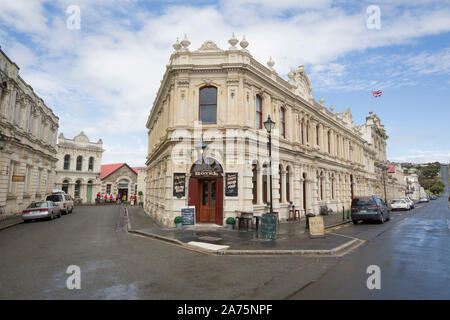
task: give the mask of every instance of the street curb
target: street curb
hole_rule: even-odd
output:
[[[20,221],[14,222],[5,226],[0,226],[0,230],[2,230],[7,229],[22,223],[24,221],[22,220]]]
[[[341,256],[346,254],[363,244],[366,241],[355,238],[339,246],[329,250],[232,250],[210,250],[190,245],[176,239],[171,238],[147,232],[132,229],[128,213],[128,210],[125,206],[124,210],[127,221],[127,231],[131,233],[167,242],[178,245],[186,249],[206,254],[221,255],[293,255],[316,256]],[[328,228],[347,223],[349,221],[326,227]]]

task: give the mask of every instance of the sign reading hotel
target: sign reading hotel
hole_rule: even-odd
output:
[[[174,173],[173,180],[173,196],[178,197],[176,198],[181,198],[185,196],[185,180],[186,174],[184,173]]]
[[[203,171],[197,171],[193,172],[194,176],[197,177],[218,177],[221,175],[218,172],[207,170]]]
[[[238,196],[238,173],[226,173],[226,181],[225,192],[226,196]]]
[[[321,238],[325,237],[325,233],[323,217],[321,216],[315,216],[317,217],[313,217],[309,218],[309,223],[310,237],[313,238]]]
[[[23,176],[13,175],[12,178],[12,182],[24,182],[25,180],[25,176]]]

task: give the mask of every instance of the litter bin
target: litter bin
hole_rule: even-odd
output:
[[[311,213],[308,213],[306,216],[306,230],[309,230],[309,218],[311,217],[315,217],[315,214]]]

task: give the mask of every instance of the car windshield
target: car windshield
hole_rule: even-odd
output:
[[[374,205],[376,204],[373,198],[371,197],[363,197],[361,198],[353,199],[352,202],[351,206],[361,206]]]
[[[393,203],[401,203],[405,201],[400,199],[396,199],[391,202]]]
[[[29,208],[43,208],[47,207],[47,202],[33,202],[35,203],[31,203],[28,207]]]
[[[46,200],[49,201],[58,202],[62,202],[63,200],[63,199],[62,195],[50,195],[48,196],[47,196]]]

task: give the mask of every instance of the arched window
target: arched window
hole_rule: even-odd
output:
[[[64,170],[70,170],[70,155],[68,154],[64,156]]]
[[[304,144],[305,144],[304,137],[304,122],[302,119],[301,124],[301,143]]]
[[[331,177],[331,199],[333,199],[334,201],[335,197],[335,192],[334,188],[335,180],[334,173]]]
[[[74,194],[75,198],[80,198],[80,197],[81,181],[79,180],[77,180],[75,184],[75,190]]]
[[[82,169],[82,162],[83,158],[82,156],[78,156],[76,162],[76,169],[77,171],[81,171]]]
[[[266,204],[267,204],[268,200],[267,190],[268,182],[268,172],[269,170],[268,165],[264,165],[263,183],[263,203]]]
[[[281,134],[283,138],[286,138],[286,133],[285,116],[285,110],[284,108],[280,108],[280,124]]]
[[[316,125],[316,145],[319,146],[320,144],[320,132],[319,125]]]
[[[282,167],[283,166],[279,165],[279,188],[280,202],[281,204],[283,200],[282,189]]]
[[[90,157],[89,160],[89,164],[88,171],[93,171],[94,169],[94,157]]]
[[[309,140],[309,134],[310,124],[309,121],[306,125],[306,140],[309,145],[310,138]]]
[[[64,180],[62,184],[62,191],[64,191],[67,195],[68,193],[69,182],[68,180]]]
[[[288,166],[286,169],[286,199],[288,203],[291,201],[290,198],[290,170]]]
[[[205,123],[216,123],[217,113],[217,87],[204,87],[200,89],[200,97],[199,118],[200,122]]]
[[[257,203],[257,165],[255,164],[253,164],[252,173],[252,177],[253,189],[252,187],[253,198],[252,203],[255,204]]]
[[[328,153],[332,154],[331,153],[331,143],[330,141],[331,137],[331,133],[329,130],[327,134],[328,149]]]
[[[256,95],[256,129],[262,129],[263,127],[262,108],[262,100],[260,96],[258,95]]]

